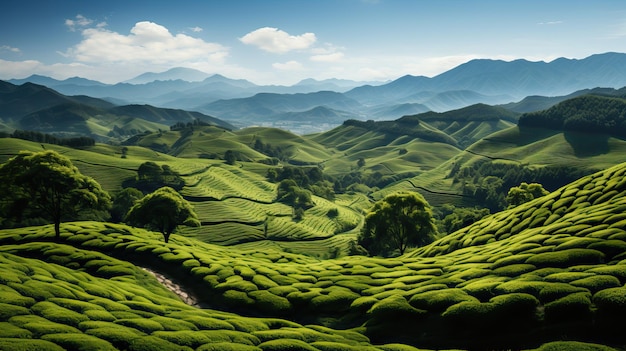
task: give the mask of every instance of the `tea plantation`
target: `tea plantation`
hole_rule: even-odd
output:
[[[123,225],[95,222],[63,223],[61,241],[55,242],[52,225],[0,231],[0,349],[39,350],[357,350],[469,349],[612,350],[626,345],[622,322],[626,311],[626,163],[581,179],[546,196],[506,211],[497,213],[404,256],[392,259],[351,256],[326,260],[274,250],[262,241],[234,247],[218,246],[177,234],[165,245],[160,234]],[[181,287],[176,295],[161,285],[153,275],[140,267],[161,273]],[[182,302],[181,297],[193,297],[193,306]]]

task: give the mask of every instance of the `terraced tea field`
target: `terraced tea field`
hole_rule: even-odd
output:
[[[90,222],[63,223],[61,243],[53,242],[52,226],[34,227],[0,231],[2,275],[2,333],[0,345],[12,342],[52,347],[79,348],[90,343],[104,348],[145,349],[157,344],[174,349],[348,350],[473,349],[584,349],[610,350],[626,343],[619,322],[626,310],[626,163],[584,178],[535,201],[493,215],[404,256],[390,259],[349,256],[326,260],[275,250],[276,242],[263,241],[229,247],[217,246],[175,234],[165,246],[160,234],[121,225]],[[155,283],[154,278],[134,266],[147,266],[176,278],[183,288],[198,297],[204,309],[187,306]],[[343,236],[338,235],[328,239],[332,245]]]

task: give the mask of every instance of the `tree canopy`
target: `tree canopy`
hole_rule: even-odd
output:
[[[549,194],[549,192],[543,188],[542,184],[534,183],[530,183],[522,182],[519,186],[510,188],[506,197],[506,200],[510,208],[515,207],[539,197]]]
[[[364,227],[358,238],[358,243],[368,250],[371,255],[387,255],[395,250],[401,255],[410,247],[421,246],[431,243],[435,238],[437,231],[430,206],[420,193],[410,193],[398,193],[390,195],[375,203],[372,209],[366,214]]]
[[[198,218],[191,204],[184,199],[178,192],[169,187],[162,187],[140,199],[130,209],[126,217],[126,222],[132,225],[140,226],[159,231],[163,234],[165,243],[168,243],[170,236],[179,225],[196,226],[201,226]]]
[[[38,152],[23,151],[0,166],[0,182],[4,185],[1,189],[3,202],[2,209],[6,216],[20,217],[25,213],[34,216],[39,216],[52,221],[55,226],[55,233],[57,240],[60,236],[60,224],[62,220],[75,219],[82,211],[95,210],[108,210],[111,205],[110,197],[93,178],[83,175],[72,163],[70,159],[52,150]]]

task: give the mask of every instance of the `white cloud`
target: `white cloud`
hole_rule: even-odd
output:
[[[65,24],[69,29],[71,31],[75,31],[77,27],[84,27],[88,26],[93,23],[93,20],[87,18],[82,15],[78,14],[79,15],[76,15],[75,19],[67,19],[65,20]]]
[[[194,26],[196,27],[191,27],[189,28],[192,32],[197,33],[204,31],[202,30],[204,29],[198,26]]]
[[[292,60],[284,63],[275,63],[271,66],[273,67],[280,70],[287,71],[295,71],[300,70],[303,68],[302,64],[296,61]]]
[[[21,50],[18,48],[12,47],[7,45],[3,45],[1,46],[0,47],[0,52],[5,51],[11,52],[14,53],[21,53]]]
[[[228,54],[228,49],[219,44],[209,42],[183,34],[172,35],[167,28],[156,23],[147,21],[137,22],[128,35],[118,33],[101,28],[87,28],[82,31],[83,39],[80,43],[68,50],[64,55],[81,62],[94,63],[114,63],[172,64],[179,65],[189,62],[207,61],[222,62]]]
[[[273,53],[284,53],[295,50],[307,49],[316,42],[317,39],[314,33],[306,33],[297,36],[291,35],[284,31],[270,27],[264,27],[251,32],[238,39],[245,44],[256,46],[265,51]]]
[[[559,20],[557,21],[552,21],[542,22],[536,23],[539,25],[556,25],[563,24],[564,22]]]

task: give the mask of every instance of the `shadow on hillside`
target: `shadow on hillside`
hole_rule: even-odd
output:
[[[609,153],[610,150],[608,142],[610,135],[585,133],[573,131],[564,131],[564,136],[566,140],[574,150],[575,156],[582,158],[596,156]]]

